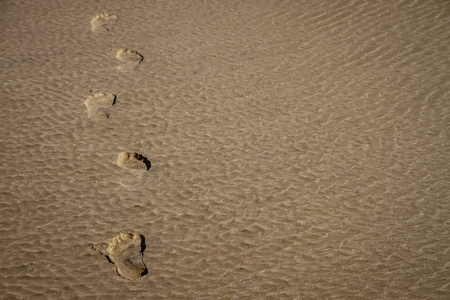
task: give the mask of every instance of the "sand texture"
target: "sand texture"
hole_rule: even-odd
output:
[[[0,135],[0,299],[450,299],[450,2],[445,0],[320,1],[316,0],[183,1],[105,0],[54,1],[0,0],[0,80],[1,84]]]

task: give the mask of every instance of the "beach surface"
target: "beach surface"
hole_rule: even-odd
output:
[[[0,5],[0,161],[0,299],[450,299],[450,2],[441,0],[407,1],[305,1],[247,1],[41,0],[1,0]]]

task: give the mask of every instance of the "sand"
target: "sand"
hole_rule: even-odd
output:
[[[448,299],[450,295],[450,138],[450,2],[441,0],[393,1],[184,1],[102,0],[96,1],[0,0],[1,137],[0,220],[0,299]]]

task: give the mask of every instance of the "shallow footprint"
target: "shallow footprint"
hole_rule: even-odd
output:
[[[119,275],[129,280],[134,280],[139,279],[147,274],[148,270],[143,260],[143,254],[146,248],[145,237],[138,233],[121,233],[113,238],[107,247],[103,245],[94,246],[93,248],[98,251],[108,259],[108,261],[116,265],[116,270]]]
[[[137,170],[147,171],[151,168],[151,164],[149,160],[147,158],[140,154],[133,152],[121,152],[118,157],[117,162],[118,166],[122,167],[123,168]]]
[[[95,31],[109,31],[112,27],[113,25],[119,17],[117,15],[105,13],[97,15],[91,19],[92,30]]]
[[[116,95],[112,94],[102,93],[98,93],[88,97],[84,102],[88,110],[88,117],[96,121],[101,120],[108,119],[109,115],[105,109],[115,104],[116,102]]]
[[[118,50],[116,54],[116,58],[119,62],[118,70],[125,72],[131,71],[136,69],[143,59],[143,56],[139,53],[133,50],[125,48],[122,48]]]

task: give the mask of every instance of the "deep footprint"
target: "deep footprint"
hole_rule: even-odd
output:
[[[119,275],[129,280],[136,280],[148,274],[148,270],[143,260],[143,255],[146,248],[145,237],[138,233],[121,233],[113,238],[106,248],[99,246],[94,246],[93,248],[98,251],[108,259],[108,261],[116,265],[116,270]]]
[[[123,168],[137,170],[147,171],[151,168],[151,164],[149,160],[144,156],[140,154],[133,152],[121,152],[118,157],[117,162],[118,166],[122,167]]]
[[[96,121],[101,120],[108,119],[110,114],[105,110],[116,103],[116,95],[112,94],[102,93],[98,93],[88,97],[84,102],[87,108],[88,112],[88,117]]]
[[[138,66],[143,60],[143,56],[139,53],[133,50],[125,48],[122,48],[117,51],[116,55],[116,59],[119,61],[118,70],[124,72],[128,72],[136,69]]]
[[[92,30],[95,31],[109,31],[119,17],[117,15],[105,13],[97,15],[91,19]]]

